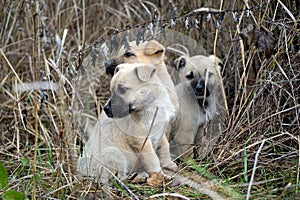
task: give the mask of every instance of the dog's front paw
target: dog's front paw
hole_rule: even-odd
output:
[[[132,183],[145,183],[149,177],[149,174],[145,172],[138,172],[140,173],[135,173],[130,175],[127,179]]]
[[[178,171],[178,167],[176,163],[172,161],[170,161],[172,162],[168,164],[164,166],[163,167],[163,168],[168,169],[174,172],[177,172]]]

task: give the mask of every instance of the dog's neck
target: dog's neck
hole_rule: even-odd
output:
[[[168,86],[169,88],[170,86],[171,91],[174,91],[175,89],[174,83],[172,81],[170,74],[168,72],[166,64],[164,62],[160,62],[162,63],[156,65],[157,73],[158,77],[162,80],[164,81],[164,85]]]
[[[204,112],[209,106],[209,104],[207,99],[197,99],[198,103],[198,104],[201,110],[202,109]]]
[[[152,122],[154,117],[155,117],[156,121],[158,119],[163,119],[163,121],[168,121],[175,116],[176,111],[174,106],[166,89],[161,89],[160,92],[154,100],[154,101],[145,106],[144,108],[130,114],[132,119],[137,123],[145,124],[145,121],[149,123],[145,126],[150,126],[151,122]],[[156,117],[154,116],[157,108],[157,112]]]
[[[216,111],[215,99],[214,101],[215,96],[213,94],[208,97],[207,96],[204,102],[204,99],[197,99],[198,104],[199,108],[199,110],[203,112],[206,116],[205,115],[206,121],[212,120],[215,115]]]
[[[163,72],[167,72],[167,68],[166,64],[162,61],[162,62],[156,65],[155,64],[158,73]]]

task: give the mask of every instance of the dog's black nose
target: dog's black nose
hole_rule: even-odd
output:
[[[115,61],[113,60],[107,60],[104,64],[106,70],[106,74],[111,75],[109,76],[113,76],[114,74],[115,69],[117,65]]]
[[[113,118],[113,114],[111,105],[111,101],[110,100],[105,104],[104,109],[104,111],[108,117]]]
[[[196,85],[194,91],[195,89],[195,94],[198,96],[202,96],[206,95],[207,98],[210,94],[210,93],[207,87],[205,89],[205,81],[203,80],[201,81],[199,81]]]
[[[198,82],[195,88],[195,91],[196,95],[203,96],[205,91],[205,87],[204,83],[200,82],[199,84]]]
[[[137,109],[131,105],[129,105],[129,113],[131,113],[135,111]]]

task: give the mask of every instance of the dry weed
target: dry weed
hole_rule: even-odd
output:
[[[193,178],[200,175],[207,178],[193,180],[205,184],[205,180],[214,179],[214,190],[225,196],[238,198],[235,192],[225,192],[222,184],[234,189],[246,197],[261,199],[299,198],[300,96],[300,43],[299,14],[300,6],[298,1],[236,1],[232,2],[214,1],[132,1],[98,1],[94,0],[52,1],[21,1],[5,0],[0,2],[0,95],[0,161],[8,169],[9,179],[8,188],[0,191],[0,197],[8,189],[14,189],[25,194],[28,199],[49,199],[136,198],[150,198],[183,199],[187,197],[193,199],[210,198],[193,188],[168,184],[162,188],[150,188],[144,185],[128,185],[124,187],[117,185],[111,188],[99,185],[95,179],[79,177],[76,173],[76,162],[86,130],[96,120],[102,104],[107,97],[108,80],[103,73],[102,64],[106,57],[99,51],[97,55],[85,54],[77,56],[80,60],[74,60],[73,56],[116,31],[147,21],[151,21],[151,17],[166,19],[175,16],[181,16],[201,7],[221,8],[227,10],[219,30],[215,25],[220,18],[214,16],[208,21],[206,15],[201,16],[198,29],[193,26],[187,31],[185,21],[178,21],[174,29],[185,34],[197,41],[197,49],[189,49],[192,54],[200,53],[215,54],[224,61],[223,79],[228,111],[228,119],[219,144],[207,158],[181,164],[181,173]],[[15,86],[37,81],[52,81],[58,84],[59,90],[46,89],[21,91],[15,90]],[[168,54],[169,64],[175,58],[173,53]],[[246,8],[257,8],[250,11]]]

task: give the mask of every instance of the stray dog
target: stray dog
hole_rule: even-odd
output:
[[[146,41],[142,43],[137,46],[135,41],[130,42],[130,50],[125,50],[122,46],[118,53],[117,57],[114,58],[105,62],[106,73],[113,77],[115,69],[119,64],[126,63],[150,63],[156,67],[156,72],[157,76],[161,79],[163,84],[167,87],[169,95],[170,95],[172,102],[176,109],[176,111],[179,111],[179,107],[178,98],[175,91],[175,87],[169,73],[168,73],[166,64],[164,63],[165,53],[165,49],[163,45],[158,42],[154,40],[149,40],[151,41]]]
[[[168,94],[166,86],[162,83],[157,74],[157,68],[150,64],[120,64],[115,70],[115,74],[112,79],[110,88],[111,92],[111,96],[105,106],[99,120],[95,126],[91,135],[85,146],[83,156],[78,159],[78,169],[81,174],[91,176],[95,176],[99,177],[101,182],[106,183],[110,183],[112,174],[108,173],[109,169],[113,174],[117,174],[123,181],[127,175],[137,172],[146,172],[151,175],[153,173],[159,173],[163,174],[162,168],[167,168],[173,170],[177,170],[176,164],[171,160],[170,153],[169,144],[165,134],[171,118],[175,116],[175,109]]]
[[[215,60],[213,56],[208,57],[199,55],[192,57],[182,56],[174,61],[175,67],[180,73],[181,82],[176,87],[176,92],[179,98],[180,109],[180,113],[176,123],[175,124],[178,129],[173,139],[170,143],[171,147],[171,155],[175,158],[179,156],[185,158],[193,152],[191,147],[195,144],[201,146],[197,153],[200,156],[207,156],[208,150],[204,148],[212,145],[212,140],[217,138],[216,136],[219,134],[220,130],[213,130],[214,133],[210,132],[205,134],[205,128],[215,117],[217,113],[218,95],[221,94],[220,86],[221,82],[218,77]],[[218,65],[221,66],[222,64],[219,59],[217,59]],[[219,124],[217,124],[217,128],[219,128]]]

